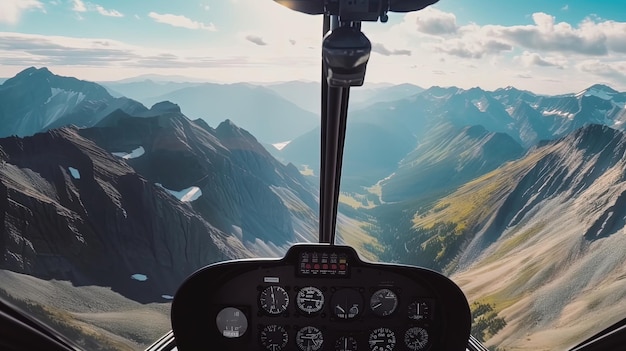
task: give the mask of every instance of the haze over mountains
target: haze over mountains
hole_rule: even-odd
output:
[[[489,344],[511,350],[560,349],[623,316],[626,266],[624,254],[626,214],[625,191],[626,155],[624,129],[626,94],[598,84],[581,92],[547,97],[509,87],[493,90],[406,86],[379,86],[363,92],[365,108],[351,110],[346,140],[339,235],[369,258],[421,265],[449,273],[471,300],[494,306],[492,318],[504,318],[502,329],[477,331]],[[163,300],[189,271],[209,262],[236,257],[281,254],[290,243],[317,239],[317,180],[298,171],[319,172],[319,122],[316,113],[307,110],[302,97],[315,89],[310,83],[294,82],[265,86],[190,83],[186,85],[118,84],[130,91],[147,87],[145,93],[163,92],[164,102],[155,97],[151,109],[129,98],[114,97],[97,84],[56,76],[46,69],[29,68],[0,86],[0,134],[8,137],[0,139],[0,223],[4,224],[0,245],[3,255],[2,268],[44,277],[113,287],[127,296],[144,301]],[[291,141],[281,150],[267,151],[259,142]],[[144,282],[129,278],[137,274],[148,276]]]

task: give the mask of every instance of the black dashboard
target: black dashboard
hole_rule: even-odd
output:
[[[175,296],[172,306],[172,326],[178,350],[294,350],[312,351],[323,350],[358,350],[381,351],[404,350],[418,351],[425,350],[466,350],[470,332],[470,311],[466,298],[456,284],[441,274],[427,269],[409,266],[363,262],[352,247],[321,244],[297,244],[290,248],[284,258],[229,261],[208,266],[192,274],[181,286]]]

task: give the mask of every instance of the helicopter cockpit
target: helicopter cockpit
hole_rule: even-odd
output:
[[[320,191],[320,244],[297,244],[291,247],[283,259],[240,260],[214,264],[198,271],[185,281],[176,294],[172,306],[172,325],[178,350],[198,350],[208,343],[220,350],[301,350],[306,351],[329,350],[363,350],[380,351],[403,350],[465,350],[468,344],[471,322],[470,310],[467,300],[455,283],[439,273],[419,267],[363,262],[352,247],[334,245],[340,175],[350,87],[363,85],[371,43],[360,29],[361,21],[386,21],[388,11],[416,11],[436,2],[432,0],[376,1],[341,0],[331,1],[276,1],[299,12],[324,15],[324,40],[322,50],[322,157]]]

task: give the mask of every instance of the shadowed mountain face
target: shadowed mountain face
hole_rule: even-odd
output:
[[[117,109],[121,109],[129,113],[139,114],[147,110],[144,106],[132,100],[125,98],[114,98],[102,87],[98,84],[79,80],[75,78],[56,76],[45,68],[37,69],[32,67],[23,71],[0,86],[0,137],[13,135],[22,136],[29,136],[41,131],[72,124],[81,127],[94,126],[98,121]]]
[[[131,117],[120,111],[102,120],[98,127],[84,129],[64,128],[25,138],[1,138],[0,199],[2,268],[46,278],[69,280],[78,285],[94,284],[108,286],[138,301],[160,301],[162,295],[172,295],[182,280],[195,269],[214,261],[240,257],[278,255],[289,242],[296,241],[296,237],[313,239],[315,233],[302,231],[316,226],[313,215],[316,204],[309,185],[294,168],[278,163],[246,132],[227,121],[215,130],[195,124],[182,115],[175,105],[161,104],[153,108],[151,112],[162,111],[159,116],[147,118]]]

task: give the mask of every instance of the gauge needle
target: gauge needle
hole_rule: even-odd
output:
[[[337,305],[336,304],[336,309],[340,310],[342,313],[345,313],[345,311],[341,306]]]
[[[381,306],[382,304],[382,302],[381,302],[377,304],[373,306],[372,305],[372,309],[375,309]]]

